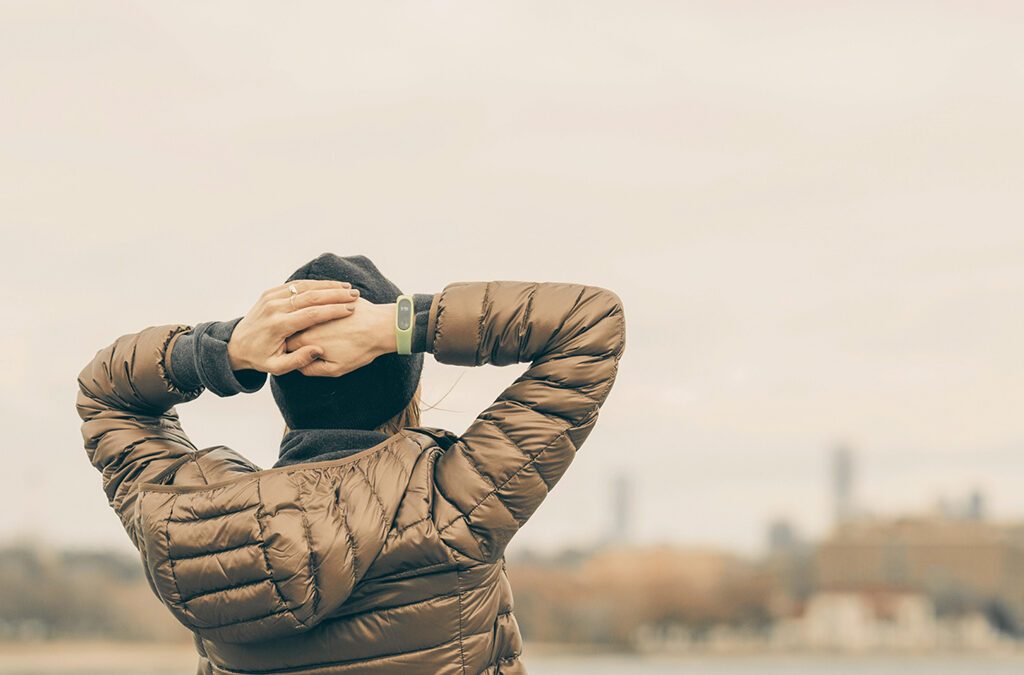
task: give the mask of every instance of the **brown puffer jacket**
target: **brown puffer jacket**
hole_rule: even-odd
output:
[[[606,289],[575,284],[496,281],[451,283],[435,299],[429,314],[427,349],[441,363],[469,366],[531,362],[532,366],[496,399],[461,436],[429,427],[407,428],[384,442],[343,459],[262,470],[226,446],[197,449],[181,429],[174,405],[196,398],[203,390],[180,391],[168,379],[164,365],[175,337],[191,328],[186,325],[155,326],[118,338],[80,372],[77,405],[89,459],[102,474],[107,497],[139,551],[152,589],[178,620],[194,633],[200,657],[199,673],[522,673],[522,644],[503,558],[506,545],[561,477],[597,420],[598,410],[611,389],[625,341],[624,312],[618,296]]]

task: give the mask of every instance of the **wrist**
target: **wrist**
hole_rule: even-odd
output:
[[[255,369],[253,365],[240,353],[239,346],[239,340],[235,339],[230,339],[227,344],[227,352],[230,368],[235,371],[251,369]]]
[[[174,341],[168,374],[179,383],[179,387],[190,389],[201,386],[220,397],[232,396],[238,393],[251,393],[259,390],[266,381],[267,375],[254,369],[238,350],[240,344],[235,334],[235,326],[241,322],[241,318],[230,321],[214,321],[199,323],[189,332],[181,335]]]
[[[381,354],[393,353],[397,351],[397,339],[395,325],[395,316],[397,303],[384,304],[374,305],[377,315],[378,325],[374,332],[376,339],[376,349]]]

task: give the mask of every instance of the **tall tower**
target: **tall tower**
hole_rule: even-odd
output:
[[[831,466],[834,516],[834,525],[838,526],[849,521],[855,514],[855,508],[853,492],[854,474],[854,462],[853,453],[850,447],[844,444],[840,444],[833,449]]]
[[[969,495],[965,511],[965,515],[968,519],[981,521],[985,519],[986,513],[986,502],[984,493],[980,489],[976,489]]]

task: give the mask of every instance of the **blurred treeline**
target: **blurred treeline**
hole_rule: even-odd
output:
[[[142,641],[190,641],[190,634],[175,621],[151,591],[144,577],[140,560],[130,555],[99,551],[61,551],[38,545],[23,544],[0,548],[0,640],[17,642],[66,639],[82,639]]]
[[[566,553],[556,557],[520,556],[507,565],[514,592],[515,612],[525,638],[542,642],[598,644],[621,650],[632,650],[639,626],[674,625],[686,626],[696,637],[716,626],[730,626],[757,632],[768,628],[772,620],[769,610],[775,579],[763,567],[724,552],[663,546],[644,548],[602,548]]]
[[[563,554],[557,557],[520,556],[507,565],[515,591],[515,611],[525,637],[535,641],[600,645],[628,650],[638,625],[676,623],[698,629],[723,624],[762,626],[770,621],[767,606],[770,580],[755,568],[727,554],[667,549],[657,550],[614,549]],[[82,640],[188,641],[191,635],[175,621],[150,590],[137,557],[121,553],[54,550],[43,546],[22,544],[0,548],[0,641]]]

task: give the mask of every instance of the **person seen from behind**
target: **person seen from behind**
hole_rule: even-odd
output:
[[[603,288],[575,283],[503,281],[449,283],[440,293],[405,295],[366,257],[324,253],[263,294],[247,315],[228,321],[153,326],[121,337],[102,349],[79,373],[76,406],[89,461],[100,471],[106,496],[140,554],[147,580],[163,604],[194,635],[200,674],[525,673],[522,638],[513,613],[513,597],[504,562],[505,547],[562,477],[595,424],[614,382],[625,344],[625,315],[619,296]],[[182,429],[175,407],[210,391],[220,397],[259,391],[269,378],[273,397],[286,423],[277,464],[264,470],[228,446],[196,447]],[[426,352],[440,363],[467,366],[531,363],[461,435],[420,424],[420,376]]]

